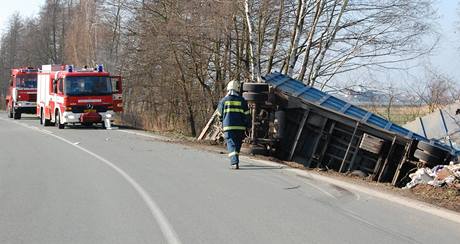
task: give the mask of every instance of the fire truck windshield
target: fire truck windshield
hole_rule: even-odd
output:
[[[37,88],[37,75],[17,75],[16,78],[16,87],[19,88]]]
[[[111,81],[109,77],[100,77],[92,76],[90,77],[66,77],[64,82],[65,86],[65,94],[71,96],[84,96],[105,95],[112,95],[112,88]]]

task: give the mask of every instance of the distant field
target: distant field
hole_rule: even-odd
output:
[[[401,125],[414,120],[418,117],[421,117],[430,112],[428,106],[399,106],[397,105],[390,108],[390,112],[386,106],[364,106],[362,107],[381,116],[397,124]]]

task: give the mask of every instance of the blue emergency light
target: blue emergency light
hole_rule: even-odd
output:
[[[99,64],[97,69],[99,73],[100,72],[103,72],[104,71],[103,64]]]
[[[73,72],[74,67],[72,66],[74,65],[68,65],[67,68],[68,72]]]

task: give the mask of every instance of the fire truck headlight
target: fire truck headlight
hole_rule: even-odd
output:
[[[106,118],[112,118],[112,114],[106,114]]]

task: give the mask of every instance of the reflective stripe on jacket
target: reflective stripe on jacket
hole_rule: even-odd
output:
[[[247,103],[244,98],[238,95],[237,93],[233,92],[223,98],[219,103],[217,111],[223,124],[223,131],[238,130],[245,130],[250,124],[250,112]]]

